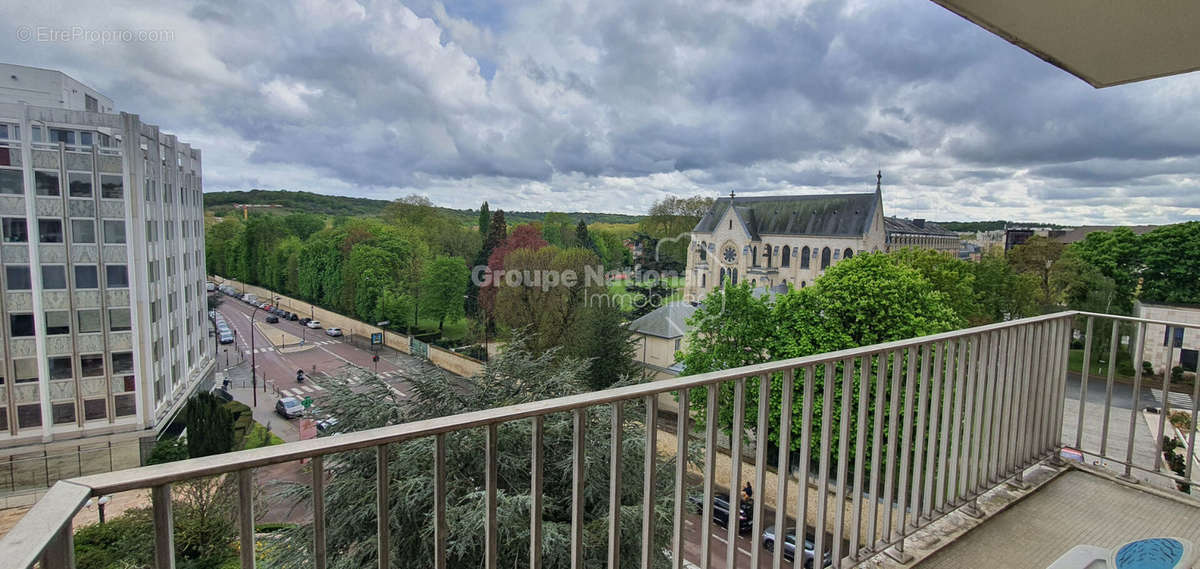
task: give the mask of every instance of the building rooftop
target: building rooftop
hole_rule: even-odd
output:
[[[885,230],[889,233],[899,233],[917,235],[958,237],[957,233],[945,229],[938,224],[921,219],[906,219],[895,217],[884,217]]]
[[[779,235],[861,236],[869,231],[879,199],[879,193],[831,194],[722,198],[716,200],[710,209],[695,227],[694,232],[708,233],[715,230],[732,205],[746,229],[754,239],[766,234]]]
[[[669,303],[629,323],[629,329],[634,332],[668,339],[680,337],[686,334],[688,328],[687,321],[698,307],[688,302],[678,301]]]

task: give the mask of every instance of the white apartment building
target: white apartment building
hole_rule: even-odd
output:
[[[0,63],[0,222],[4,237],[0,247],[0,350],[0,451],[38,448],[73,440],[152,438],[169,422],[196,387],[211,380],[214,352],[207,334],[201,152],[131,114],[113,112],[113,101],[59,72]],[[137,465],[117,464],[110,456],[110,469]]]

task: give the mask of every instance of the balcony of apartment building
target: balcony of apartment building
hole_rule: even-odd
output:
[[[793,554],[798,568],[810,557],[834,567],[1048,567],[1070,552],[1098,562],[1054,567],[1105,567],[1102,557],[1122,544],[1142,538],[1169,537],[1200,543],[1200,502],[1180,491],[1195,483],[1195,430],[1174,434],[1168,415],[1180,404],[1196,416],[1200,384],[1174,397],[1170,375],[1154,381],[1137,368],[1127,382],[1118,368],[1121,350],[1138,360],[1148,341],[1146,326],[1191,327],[1187,324],[1089,313],[1063,312],[918,338],[285,444],[58,482],[0,543],[6,567],[73,568],[72,519],[92,498],[138,489],[151,495],[156,567],[173,567],[172,485],[199,477],[227,476],[237,481],[239,541],[243,567],[255,567],[255,502],[251,481],[257,469],[289,461],[311,460],[311,500],[303,500],[314,568],[345,552],[328,550],[324,490],[342,453],[373,453],[375,460],[371,522],[382,556],[372,555],[371,565],[390,567],[394,524],[374,512],[405,512],[407,485],[388,473],[388,455],[398,445],[420,441],[428,447],[433,501],[422,531],[433,537],[426,565],[440,568],[463,552],[448,550],[446,463],[447,438],[472,429],[487,442],[480,460],[479,513],[484,545],[477,554],[486,568],[513,554],[511,537],[500,552],[501,535],[517,531],[498,522],[497,493],[528,498],[528,542],[521,545],[520,560],[539,568],[549,548],[570,548],[570,567],[613,566],[634,547],[642,567],[792,567],[781,547],[767,549],[761,537],[768,528],[787,527],[809,537],[806,555]],[[565,542],[546,543],[542,514],[546,473],[543,440],[548,417],[570,417],[571,462],[570,525]],[[530,433],[526,480],[499,480],[499,433],[516,425]],[[703,506],[728,494],[728,512],[746,511],[751,540],[735,548],[740,524],[714,525],[717,510]],[[645,437],[638,480],[621,477],[629,438],[609,435],[629,429]],[[585,498],[607,494],[607,513],[585,512]],[[585,531],[595,538],[600,524],[608,531],[601,551],[585,548]],[[594,436],[610,451],[601,461],[584,451]],[[594,411],[611,418],[612,430],[595,428],[586,418]],[[764,400],[795,410],[772,419]],[[1187,463],[1180,473],[1168,468],[1172,451]],[[754,492],[748,502],[736,490],[749,482]],[[630,515],[630,492],[638,495],[638,515]],[[1084,374],[1073,371],[1075,361],[1092,362]],[[1184,447],[1164,449],[1164,440],[1176,440]],[[773,432],[778,444],[762,444]]]

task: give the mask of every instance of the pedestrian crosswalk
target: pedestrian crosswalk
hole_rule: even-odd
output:
[[[1168,401],[1171,409],[1191,409],[1193,404],[1191,396],[1189,394],[1177,392],[1170,392],[1168,395]],[[1151,388],[1152,395],[1157,402],[1162,406],[1162,390]]]
[[[280,390],[280,393],[285,396],[294,397],[301,397],[325,390],[324,388],[317,384],[312,384],[310,385],[304,385],[289,389]]]

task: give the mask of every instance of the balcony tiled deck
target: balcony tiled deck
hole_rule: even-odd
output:
[[[1044,569],[1074,545],[1086,544],[1109,548],[1140,538],[1163,536],[1183,537],[1200,544],[1200,500],[1191,505],[1188,498],[1171,499],[1080,470],[1069,470],[1033,493],[959,538],[918,565],[919,569],[967,569],[1001,567],[1016,569]]]

